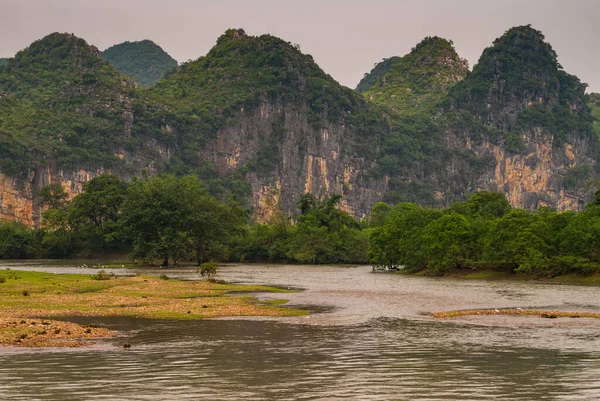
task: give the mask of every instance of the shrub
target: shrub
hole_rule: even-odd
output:
[[[206,276],[208,280],[211,280],[216,276],[217,272],[217,263],[213,262],[209,262],[201,265],[199,271],[201,275],[202,276]]]

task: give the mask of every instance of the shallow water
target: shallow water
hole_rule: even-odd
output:
[[[232,265],[221,269],[220,277],[230,281],[305,288],[303,292],[292,294],[261,294],[265,299],[286,298],[294,305],[326,307],[329,312],[277,320],[222,320],[187,322],[170,322],[133,319],[88,319],[122,331],[122,336],[90,349],[76,350],[36,350],[4,349],[0,353],[0,400],[241,400],[472,400],[491,399],[524,400],[600,400],[600,323],[591,319],[547,319],[504,316],[470,317],[450,321],[430,319],[428,312],[454,309],[535,307],[552,309],[600,311],[600,298],[597,287],[561,286],[527,282],[451,280],[370,273],[368,267],[345,268],[324,266],[252,266]],[[196,278],[195,270],[162,271],[172,277]],[[120,346],[125,342],[133,344],[129,351]]]

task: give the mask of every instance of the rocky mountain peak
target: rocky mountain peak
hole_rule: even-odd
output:
[[[544,41],[544,34],[528,25],[511,28],[494,41],[493,45],[485,50],[469,76],[451,90],[450,96],[451,102],[455,107],[468,110],[479,117],[485,123],[505,131],[510,131],[533,124],[538,126],[551,125],[548,130],[556,132],[554,125],[561,125],[563,130],[570,129],[556,119],[572,120],[573,126],[582,125],[574,121],[580,117],[585,119],[584,93],[586,85],[581,83],[578,78],[564,72],[557,60],[557,55],[550,45]]]

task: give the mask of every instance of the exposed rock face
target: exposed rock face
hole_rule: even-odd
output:
[[[285,211],[290,212],[296,210],[296,203],[304,192],[310,192],[318,196],[337,194],[344,194],[342,208],[356,217],[366,217],[374,203],[382,199],[386,188],[385,178],[367,178],[360,174],[375,166],[374,161],[356,152],[355,147],[359,139],[353,129],[343,124],[329,123],[317,131],[308,121],[306,110],[299,106],[291,107],[276,103],[263,103],[251,114],[241,114],[217,134],[217,139],[208,145],[201,153],[201,159],[213,161],[221,174],[230,173],[256,159],[265,142],[277,140],[278,150],[272,161],[276,167],[269,171],[258,169],[246,173],[245,179],[252,185],[252,205],[260,221],[268,218],[272,210],[272,206],[280,201],[280,207]],[[283,131],[279,139],[274,139],[278,129]]]

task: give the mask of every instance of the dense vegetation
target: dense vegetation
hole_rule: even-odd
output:
[[[451,42],[437,37],[427,37],[408,54],[400,58],[388,59],[378,65],[368,77],[370,87],[362,93],[364,98],[389,112],[393,124],[391,132],[383,137],[377,158],[379,164],[373,174],[389,176],[389,189],[386,200],[393,203],[407,201],[433,205],[438,202],[433,195],[433,190],[423,178],[439,173],[454,154],[443,142],[443,133],[435,119],[439,108],[449,89],[459,80],[465,77],[468,71],[466,62],[458,56]]]
[[[41,230],[31,230],[21,223],[5,221],[0,222],[0,258],[57,257],[81,256],[110,253],[128,253],[132,259],[145,263],[159,262],[165,265],[183,260],[193,260],[198,264],[211,260],[232,260],[322,263],[366,262],[367,233],[355,219],[336,208],[340,196],[319,200],[307,193],[299,203],[300,215],[293,221],[279,210],[268,224],[250,224],[246,211],[233,203],[219,201],[208,194],[205,184],[195,176],[176,177],[168,175],[140,179],[128,184],[111,175],[104,174],[91,180],[85,185],[84,192],[69,201],[61,186],[54,183],[40,190],[40,197],[45,209]]]
[[[375,64],[373,69],[369,73],[365,73],[363,77],[355,89],[356,92],[360,94],[370,89],[382,77],[390,70],[392,66],[402,59],[398,56],[394,56],[389,58],[385,58],[380,62]]]
[[[432,111],[436,108],[452,86],[465,77],[468,72],[467,63],[458,56],[451,42],[438,37],[427,37],[407,54],[391,65],[386,73],[379,78],[363,95],[373,103],[387,107],[403,115],[424,111]]]
[[[26,173],[37,166],[44,166],[53,161],[60,169],[75,170],[82,168],[119,167],[125,164],[117,155],[129,144],[139,142],[153,131],[132,131],[128,138],[123,138],[127,128],[126,114],[134,109],[148,109],[140,101],[139,93],[135,91],[133,82],[102,61],[97,50],[73,35],[55,33],[35,42],[28,48],[18,53],[6,66],[0,68],[0,168],[3,173],[15,176]],[[139,114],[139,125],[144,124],[144,115]]]
[[[8,60],[10,59],[7,58],[0,58],[0,66],[2,66],[8,64]]]
[[[0,258],[63,257],[115,252],[128,253],[131,258],[142,263],[176,264],[184,260],[200,263],[212,260],[225,261],[318,263],[368,263],[386,266],[403,266],[409,271],[443,274],[453,269],[496,269],[534,275],[592,274],[600,268],[600,191],[596,191],[596,199],[582,212],[557,212],[544,208],[531,212],[510,207],[504,195],[482,191],[443,210],[426,208],[412,203],[401,203],[393,206],[380,202],[374,206],[370,221],[359,221],[337,208],[340,195],[318,199],[310,194],[303,195],[298,203],[298,212],[293,218],[277,210],[267,224],[254,224],[244,210],[234,204],[219,201],[209,196],[202,182],[194,176],[176,177],[169,175],[139,179],[128,185],[112,175],[102,175],[90,181],[83,192],[68,202],[60,184],[47,186],[42,192],[42,200],[46,206],[43,228],[34,231],[18,222],[0,221]]]
[[[109,63],[118,71],[133,78],[139,83],[144,86],[149,86],[159,81],[165,73],[177,67],[178,63],[157,44],[149,40],[134,42],[126,42],[110,47],[102,52],[102,59]]]
[[[531,212],[510,207],[505,197],[500,193],[478,192],[465,201],[456,203],[443,210],[425,208],[414,204],[402,203],[392,207],[382,202],[374,206],[369,243],[369,256],[372,263],[389,266],[402,265],[410,271],[426,271],[436,274],[442,274],[452,269],[497,269],[535,275],[592,274],[600,269],[600,191],[596,191],[596,201],[588,205],[585,211],[578,213],[568,211],[560,213],[544,208]]]
[[[551,45],[544,41],[544,35],[530,26],[519,26],[508,30],[504,35],[494,41],[493,46],[486,49],[468,77],[450,90],[449,101],[453,108],[467,111],[482,122],[499,130],[500,136],[496,139],[505,141],[507,149],[517,152],[521,149],[518,132],[534,127],[540,127],[553,134],[555,145],[563,144],[568,134],[578,131],[581,136],[589,134],[592,119],[588,110],[582,103],[585,87],[577,77],[567,74],[557,60],[557,56]]]

